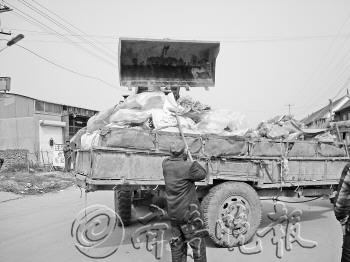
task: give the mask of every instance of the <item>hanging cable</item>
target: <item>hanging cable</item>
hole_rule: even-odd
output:
[[[120,88],[100,78],[81,73],[69,68],[56,63],[48,59],[29,49],[21,45],[17,44],[15,45],[27,51],[45,61],[57,67],[69,72],[80,76],[83,77],[91,79],[96,80],[104,84],[114,88]]]
[[[78,48],[83,50],[87,53],[101,60],[110,65],[114,68],[118,65],[111,62],[103,57],[97,54],[92,52],[88,49],[83,46],[78,44],[73,41],[68,37],[61,34],[61,33],[54,29],[44,24],[40,21],[37,19],[19,9],[11,4],[10,4],[5,1],[3,1],[7,4],[12,8],[14,9],[13,13],[23,18],[27,21],[32,21],[28,23],[34,24],[39,27],[44,28],[44,30],[52,31],[53,32],[58,36],[63,39],[71,43]]]
[[[305,85],[302,85],[302,88],[298,88],[297,91],[299,90],[303,90],[309,86],[310,86],[313,81],[319,72],[325,71],[322,68],[322,66],[328,58],[336,42],[339,38],[339,36],[343,29],[350,19],[350,13],[349,13],[343,23],[342,23],[337,31],[336,35],[338,36],[335,37],[334,37],[331,43],[323,55],[318,65],[314,71],[310,75]],[[313,103],[309,101],[305,103],[311,105]],[[304,92],[300,92],[301,97],[302,95],[302,93]],[[314,101],[315,99],[316,98],[311,99]]]
[[[87,36],[87,34],[79,28],[71,23],[66,19],[59,15],[55,12],[49,9],[38,2],[34,0],[30,0],[35,3],[42,8],[58,18],[62,21],[70,26],[82,34],[83,37]],[[116,55],[114,50],[108,49],[112,55],[113,56],[115,56]],[[100,48],[94,44],[92,43],[90,43],[94,46],[98,48],[104,52],[105,52],[105,50]],[[80,37],[82,36],[78,34],[76,36]]]
[[[32,5],[25,0],[16,0],[26,6],[46,19],[50,21],[57,26],[71,34],[75,34],[76,33],[67,26],[53,18],[52,17],[41,10]],[[116,56],[115,52],[108,52],[91,41],[77,34],[75,37],[76,37],[87,43],[93,48],[99,50],[99,52],[106,56],[106,57],[110,58],[111,56],[116,58]],[[47,8],[44,9],[48,10]],[[62,17],[61,20],[63,20]],[[69,25],[71,25],[70,22]]]

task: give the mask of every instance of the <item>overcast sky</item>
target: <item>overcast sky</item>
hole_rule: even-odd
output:
[[[221,42],[221,48],[217,59],[216,86],[207,91],[202,88],[194,88],[189,92],[185,92],[216,108],[230,109],[245,114],[250,124],[255,126],[259,121],[288,112],[287,104],[292,104],[291,110],[297,118],[301,118],[327,104],[329,99],[346,93],[345,85],[350,75],[350,0],[285,0],[199,1],[179,0],[175,1],[155,0],[150,1],[140,0],[117,1],[67,0],[54,1],[32,0],[5,0],[15,11],[0,14],[1,28],[5,31],[11,30],[14,35],[21,33],[26,36],[19,44],[59,65],[84,75],[100,78],[113,86],[63,70],[17,46],[9,47],[0,53],[0,76],[10,76],[12,80],[12,92],[50,101],[100,110],[119,102],[121,94],[128,93],[126,88],[119,87],[118,72],[118,37],[142,37],[199,40],[215,40]],[[64,31],[46,18],[62,21],[47,10],[53,11],[70,23],[67,28],[73,32]],[[88,44],[81,38],[68,36],[72,34],[82,34],[87,33]],[[0,39],[11,39],[5,35],[0,35]],[[0,41],[0,47],[5,45],[7,41]],[[41,10],[42,17],[33,10]],[[67,38],[72,39],[73,45]],[[53,33],[50,28],[58,32]],[[82,31],[77,33],[76,28]],[[38,21],[43,24],[36,25]]]

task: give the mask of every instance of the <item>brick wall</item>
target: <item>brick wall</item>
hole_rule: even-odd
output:
[[[2,165],[1,171],[5,170],[9,168],[15,167],[26,166],[27,164],[28,150],[24,149],[10,149],[8,150],[0,150],[0,158],[5,160],[4,161],[3,166]]]

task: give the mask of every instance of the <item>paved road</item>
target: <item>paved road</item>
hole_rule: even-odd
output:
[[[45,261],[98,261],[84,256],[75,248],[71,233],[72,222],[85,205],[84,197],[81,198],[79,189],[73,187],[60,192],[11,200],[0,203],[0,261],[33,261],[38,262]],[[237,248],[232,251],[222,248],[216,248],[211,242],[207,240],[207,253],[208,261],[238,261],[242,262],[255,261],[316,261],[321,262],[340,261],[341,247],[341,230],[333,214],[329,201],[320,199],[312,202],[297,204],[285,204],[290,212],[296,209],[302,210],[301,223],[301,236],[305,239],[316,241],[318,245],[314,248],[303,248],[293,242],[291,251],[286,251],[283,245],[283,256],[281,260],[276,257],[276,246],[271,243],[272,231],[263,238],[255,238],[261,240],[262,252],[253,255],[241,254]],[[141,243],[140,249],[134,249],[130,241],[130,236],[139,226],[135,224],[126,230],[125,237],[123,243],[115,253],[102,261],[156,261],[153,254],[146,250],[145,245]],[[96,204],[103,204],[113,208],[113,193],[108,191],[89,193],[87,197],[87,205]],[[263,201],[263,219],[261,228],[266,227],[271,222],[266,214],[273,211],[272,201]],[[121,237],[119,228],[115,233],[115,239],[104,243],[104,249],[113,248],[113,241]],[[171,261],[167,243],[160,261]],[[135,212],[139,215],[144,215],[146,211],[138,207]],[[169,230],[166,230],[165,239],[169,239]],[[256,242],[252,242],[248,246],[253,246]]]

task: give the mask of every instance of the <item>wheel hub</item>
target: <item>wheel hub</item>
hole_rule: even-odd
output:
[[[230,197],[224,201],[221,206],[220,211],[218,215],[218,219],[217,223],[220,225],[220,233],[228,238],[230,237],[237,238],[247,233],[249,229],[248,214],[249,216],[249,205],[247,201],[243,198],[237,196],[233,197]]]

